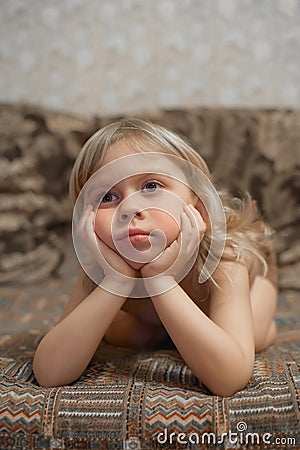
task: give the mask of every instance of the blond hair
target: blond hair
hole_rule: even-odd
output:
[[[152,151],[174,155],[193,164],[197,168],[212,182],[212,176],[204,160],[190,145],[183,137],[157,124],[141,119],[132,118],[130,119],[123,119],[112,123],[100,129],[89,138],[82,148],[76,160],[71,173],[69,185],[70,196],[74,205],[81,190],[90,177],[99,169],[107,151],[113,144],[119,141],[124,141],[129,145],[142,152]],[[222,203],[226,220],[226,236],[225,247],[222,257],[223,259],[243,261],[247,266],[251,285],[256,275],[266,275],[268,269],[267,258],[270,248],[270,237],[273,231],[259,217],[255,201],[254,202],[248,192],[243,200],[234,197],[224,190],[217,190]],[[209,252],[211,245],[211,237],[208,229],[199,247],[199,253],[194,267],[199,273]]]

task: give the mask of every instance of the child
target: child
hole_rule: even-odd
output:
[[[197,194],[197,186],[190,187],[189,168],[183,170],[176,161],[181,161],[197,169],[210,182],[211,176],[203,159],[182,138],[160,126],[138,119],[124,119],[109,125],[95,133],[83,147],[74,165],[70,181],[70,192],[74,202],[82,197],[83,204],[75,231],[75,248],[78,235],[80,242],[78,254],[80,258],[83,243],[88,254],[93,254],[95,264],[92,272],[86,266],[76,282],[67,305],[59,322],[40,342],[34,358],[34,373],[40,385],[53,386],[71,383],[82,374],[103,338],[108,344],[143,349],[164,347],[170,338],[187,364],[198,378],[216,395],[230,396],[247,384],[252,373],[255,353],[264,350],[273,342],[276,331],[274,319],[277,295],[277,269],[268,227],[256,217],[255,205],[249,195],[244,202],[233,199],[225,192],[219,192],[226,228],[224,244],[214,266],[208,270],[209,278],[202,275],[213,244],[214,216],[210,209],[213,187],[207,197]],[[101,189],[99,184],[105,178],[110,180],[111,190]],[[135,287],[140,282],[144,287],[145,296],[136,295]],[[134,161],[135,169],[127,162]]]

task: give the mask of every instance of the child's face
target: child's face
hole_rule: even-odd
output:
[[[113,250],[117,251],[112,235],[112,224],[115,238],[129,233],[129,240],[134,248],[141,252],[148,250],[151,246],[149,239],[150,232],[159,229],[164,233],[167,247],[178,237],[179,232],[180,216],[184,204],[192,203],[195,207],[198,198],[189,187],[176,179],[165,175],[142,173],[127,177],[118,183],[108,192],[104,195],[97,212],[95,222],[95,231],[99,238]],[[102,163],[101,167],[122,157],[140,152],[136,151],[122,140],[114,144],[109,148]],[[162,172],[166,168],[175,178],[180,169],[163,158],[161,164]],[[144,264],[123,257],[134,269],[138,269]],[[123,238],[128,239],[128,235]]]

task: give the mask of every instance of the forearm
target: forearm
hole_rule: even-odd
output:
[[[226,330],[215,323],[200,310],[180,286],[176,285],[175,287],[164,293],[152,297],[153,304],[161,320],[181,355],[187,364],[198,378],[214,393],[218,395],[228,396],[240,389],[247,383],[253,368],[254,350],[245,351],[240,346],[237,340]]]
[[[107,329],[125,301],[127,296],[122,297],[111,293],[98,286],[91,294],[87,297],[66,317],[53,328],[41,341],[36,351],[33,364],[35,376],[40,385],[51,386],[67,384],[75,380],[82,374],[92,357],[103,337]]]

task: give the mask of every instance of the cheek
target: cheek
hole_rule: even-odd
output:
[[[159,224],[158,228],[162,230],[164,232],[167,239],[167,245],[169,245],[177,238],[180,231],[179,225],[177,223],[175,219],[168,214],[161,211],[155,211],[154,214],[153,219],[154,217],[156,223]]]
[[[95,220],[95,231],[98,237],[106,244],[110,246],[111,246],[112,241],[110,229],[111,229],[111,215],[107,209],[107,211],[103,210],[102,211],[98,210]]]

